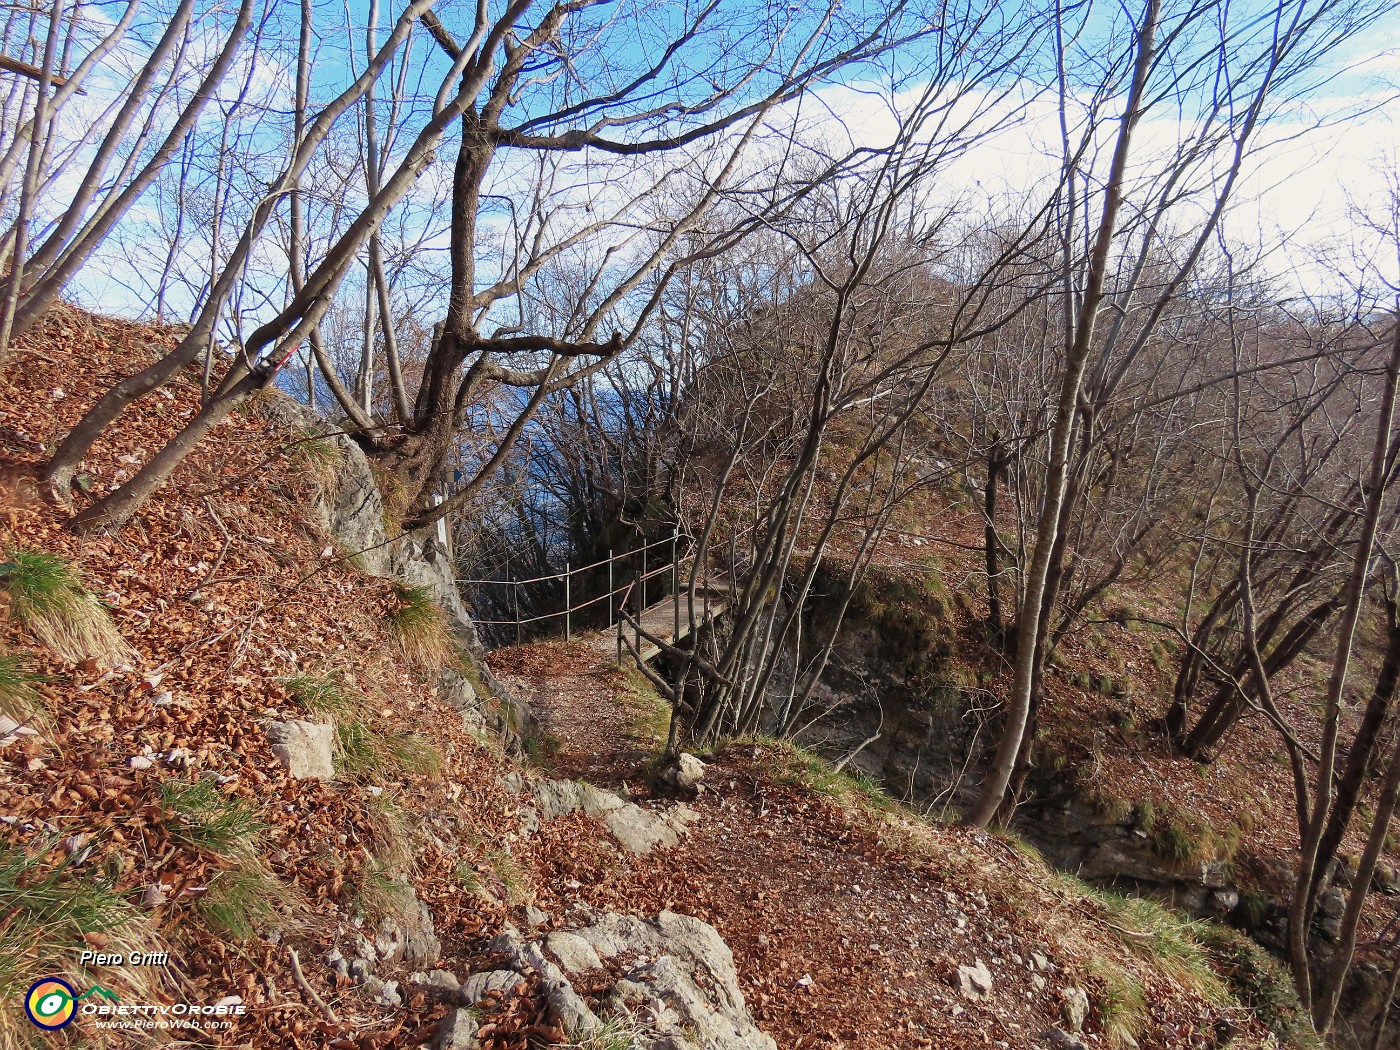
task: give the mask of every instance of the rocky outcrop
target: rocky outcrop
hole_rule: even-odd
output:
[[[1132,817],[1113,819],[1100,815],[1091,805],[1072,799],[1045,802],[1018,812],[1013,828],[1044,855],[1051,864],[1094,884],[1127,890],[1158,900],[1198,918],[1225,919],[1240,905],[1240,894],[1229,878],[1230,865],[1217,861],[1177,864],[1160,857],[1150,835],[1138,827]]]
[[[311,410],[274,389],[259,399],[259,410],[264,417],[300,436],[323,434],[318,440],[333,450],[337,466],[318,487],[310,509],[313,518],[340,546],[342,555],[366,573],[425,589],[443,610],[454,639],[474,658],[472,671],[483,688],[479,690],[466,675],[452,668],[442,668],[438,692],[470,728],[492,728],[518,749],[521,738],[530,734],[533,722],[527,706],[513,698],[480,658],[484,652],[478,633],[458,591],[446,529],[429,528],[391,538],[386,531],[384,502],[370,464],[362,449],[345,434],[335,432]],[[500,705],[488,705],[484,690],[495,696]]]
[[[697,815],[687,806],[680,804],[661,811],[645,809],[615,794],[579,781],[554,780],[537,782],[532,787],[540,820],[550,820],[577,811],[600,821],[623,847],[632,853],[643,854],[657,847],[668,847],[677,844]]]
[[[607,912],[597,916],[585,926],[553,933],[541,940],[528,940],[511,927],[492,941],[491,950],[511,967],[470,976],[463,985],[462,1006],[470,1007],[494,990],[506,990],[530,972],[540,976],[549,1014],[576,1040],[601,1031],[609,1018],[622,1020],[634,1034],[632,1045],[640,1050],[777,1050],[774,1041],[756,1028],[740,989],[731,951],[713,927],[692,917],[664,911],[649,920]],[[573,978],[619,964],[623,967],[609,989],[591,1005],[574,989]],[[440,1045],[459,1045],[455,1014]]]

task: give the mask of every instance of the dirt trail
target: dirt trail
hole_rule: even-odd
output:
[[[872,816],[803,785],[791,755],[773,748],[742,744],[705,757],[710,766],[698,796],[685,799],[701,816],[681,845],[639,858],[596,846],[596,836],[572,818],[547,823],[537,840],[539,907],[563,916],[579,897],[594,907],[649,915],[666,907],[712,922],[733,949],[746,999],[759,1025],[786,1050],[901,1050],[914,1047],[1049,1047],[1042,1034],[1061,1023],[1061,990],[1068,985],[1095,986],[1083,973],[1085,950],[1121,955],[1122,945],[1081,933],[1066,944],[1064,904],[1029,874],[1032,864],[999,839],[967,828],[929,828],[922,846],[911,848]],[[623,676],[582,642],[500,651],[492,656],[493,669],[523,693],[556,741],[555,773],[616,787],[645,805],[649,791],[640,767],[645,756],[633,713],[619,697]],[[1137,1040],[1144,1049],[1215,1046],[1209,1032],[1218,1015],[1204,1002],[1168,985],[1148,986],[1149,1014]],[[993,994],[978,1000],[958,988],[958,967],[982,962],[993,975]],[[1090,1034],[1086,1046],[1106,1045]]]

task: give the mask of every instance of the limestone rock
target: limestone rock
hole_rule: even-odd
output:
[[[388,1009],[396,1008],[402,1005],[403,1000],[398,990],[398,983],[394,981],[385,981],[377,977],[370,976],[362,984],[362,990],[378,1005]]]
[[[967,998],[979,1001],[990,997],[993,987],[992,975],[982,960],[978,959],[971,965],[961,965],[957,968],[956,977],[960,992]]]
[[[496,970],[482,972],[471,975],[462,983],[459,995],[459,1001],[468,1006],[473,1006],[486,999],[493,993],[503,994],[516,985],[522,978],[520,974],[510,970]]]
[[[1380,892],[1389,895],[1400,893],[1400,873],[1395,866],[1383,861],[1376,865],[1372,877],[1372,886]]]
[[[1240,896],[1238,892],[1231,888],[1211,890],[1206,900],[1206,910],[1216,917],[1223,919],[1235,910],[1240,902]]]
[[[472,1010],[468,1008],[457,1008],[450,1013],[440,1022],[437,1034],[432,1045],[434,1050],[477,1050],[479,1043],[476,1036],[479,1024]]]
[[[455,975],[449,971],[440,969],[434,969],[426,973],[417,972],[410,975],[409,983],[421,985],[455,998],[460,995],[461,983]]]
[[[637,1044],[643,1050],[776,1050],[776,1044],[755,1027],[740,989],[731,951],[714,928],[695,918],[665,911],[650,920],[610,913],[599,914],[586,926],[549,934],[543,945],[526,941],[512,928],[493,941],[490,950],[504,954],[522,968],[533,967],[541,976],[549,1012],[577,1040],[603,1024],[573,989],[563,966],[556,966],[545,952],[584,970],[617,958],[626,965],[606,1002],[606,1013],[634,1018],[647,1033]]]
[[[588,942],[574,933],[563,931],[549,934],[544,943],[549,953],[555,957],[565,972],[572,974],[581,973],[601,968],[602,963],[598,955]]]
[[[436,935],[431,914],[427,908],[405,884],[404,896],[407,902],[396,914],[382,919],[375,932],[374,945],[380,960],[387,964],[399,963],[414,966],[437,961],[441,954],[441,947]]]
[[[298,779],[332,779],[335,775],[333,760],[334,746],[334,728],[330,724],[296,720],[284,721],[269,721],[264,727],[273,753],[292,777]]]
[[[657,847],[668,847],[676,844],[696,815],[687,807],[678,806],[665,813],[649,810],[624,800],[615,794],[582,782],[557,780],[539,782],[533,786],[540,819],[547,820],[575,812],[581,812],[602,822],[617,841],[630,852],[644,854]]]
[[[1048,1046],[1057,1050],[1088,1050],[1086,1044],[1076,1036],[1070,1034],[1059,1028],[1052,1028],[1041,1034],[1042,1038]]]
[[[694,789],[703,779],[708,766],[690,753],[681,753],[673,762],[668,765],[662,774],[662,779],[673,786],[684,789]]]
[[[1090,1004],[1087,992],[1080,986],[1072,986],[1064,989],[1062,993],[1061,1013],[1069,1033],[1081,1033],[1089,1016]]]

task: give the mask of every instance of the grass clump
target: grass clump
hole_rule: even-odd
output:
[[[572,1034],[569,1042],[561,1045],[561,1050],[635,1050],[646,1043],[647,1037],[652,1031],[638,1019],[626,1014],[621,1014],[605,1020],[599,1025],[587,1031]]]
[[[0,652],[0,713],[22,724],[34,721],[47,721],[42,698],[36,686],[46,679],[32,671],[32,662],[24,654],[9,652]]]
[[[416,734],[403,732],[379,733],[363,720],[341,720],[335,725],[336,746],[335,763],[338,774],[351,782],[366,783],[379,779],[396,778],[406,775],[433,775],[441,770],[442,754],[429,740]]]
[[[99,983],[123,997],[156,1002],[162,995],[163,987],[174,979],[168,970],[158,967],[105,968],[95,977],[76,964],[88,935],[101,935],[107,952],[126,954],[166,950],[140,911],[114,890],[114,880],[96,877],[75,867],[71,860],[49,862],[60,838],[56,837],[28,850],[0,845],[0,996],[13,1013],[0,1027],[0,1050],[28,1050],[52,1045],[53,1036],[23,1021],[20,1009],[29,988],[42,977],[60,977],[80,992]]]
[[[360,708],[364,700],[345,686],[334,676],[305,674],[282,678],[281,682],[290,694],[293,701],[310,713],[331,717],[340,717]]]
[[[122,639],[109,613],[96,596],[85,588],[73,567],[57,555],[17,548],[9,552],[6,561],[0,564],[0,579],[4,580],[11,601],[10,616],[30,631],[57,656],[69,662],[78,663],[92,659],[105,666],[115,665],[130,655],[131,650]]]
[[[1105,1039],[1111,1047],[1134,1047],[1147,1019],[1147,1005],[1143,986],[1135,976],[1119,965],[1096,955],[1088,960],[1087,969],[1102,985],[1094,1005]]]
[[[1149,962],[1158,970],[1185,988],[1218,1005],[1228,1000],[1228,991],[1211,966],[1210,957],[1202,942],[1206,923],[1186,920],[1155,902],[1143,898],[1122,896],[1104,891],[1096,891],[1101,907],[1113,930],[1132,953]]]
[[[1250,937],[1223,925],[1211,924],[1202,932],[1201,943],[1216,971],[1234,996],[1277,1037],[1283,1045],[1304,1050],[1322,1050],[1323,1044],[1317,1037],[1298,1001],[1292,980],[1286,968]]]
[[[411,885],[376,867],[370,867],[364,872],[361,879],[357,903],[359,909],[369,921],[376,922],[386,918],[403,919],[409,915],[417,898]]]
[[[381,870],[402,874],[406,873],[414,867],[417,830],[413,816],[386,792],[371,798],[368,805],[372,851]]]
[[[1227,858],[1222,855],[1229,852],[1228,847],[1208,825],[1185,814],[1176,807],[1165,805],[1156,810],[1150,840],[1153,849],[1162,859],[1179,866],[1204,863]]]
[[[858,771],[836,770],[827,759],[793,742],[766,737],[750,737],[742,741],[774,749],[779,755],[775,774],[779,780],[798,785],[843,803],[854,804],[869,811],[888,813],[897,811],[901,808],[874,779]]]
[[[391,633],[407,658],[420,667],[429,668],[439,667],[452,662],[456,652],[444,612],[426,587],[397,583],[393,586],[392,605],[387,618]]]
[[[319,435],[309,429],[301,428],[296,439],[288,448],[292,459],[323,489],[333,492],[336,488],[345,459],[333,437]]]
[[[484,851],[483,858],[505,901],[510,904],[523,904],[531,898],[528,872],[519,860],[505,848],[491,848]]]
[[[259,818],[256,811],[240,800],[229,797],[220,791],[214,779],[207,777],[195,782],[166,782],[161,787],[162,805],[166,812],[166,827],[172,839],[194,849],[227,859],[248,858],[255,855],[261,836],[270,827]]]
[[[295,909],[296,899],[291,890],[274,876],[256,863],[249,862],[219,871],[211,877],[206,891],[199,899],[195,907],[197,913],[211,930],[236,942],[250,941],[259,931],[272,927],[286,928],[289,924],[289,913]]]

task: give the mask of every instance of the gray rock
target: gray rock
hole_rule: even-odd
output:
[[[545,943],[551,950],[561,942],[570,953],[585,944],[602,963],[615,958],[630,963],[606,1000],[607,1013],[633,1018],[647,1033],[637,1043],[644,1050],[776,1050],[776,1044],[755,1027],[740,989],[731,951],[713,927],[692,917],[664,911],[651,920],[609,913],[598,915],[591,925],[565,931],[573,940],[558,940],[559,933],[550,934]],[[541,944],[524,941],[516,930],[509,929],[491,943],[491,950],[502,952],[521,968],[533,967],[541,976],[550,1015],[560,1021],[575,1040],[595,1031],[603,1024],[570,986],[566,974],[547,957]]]
[[[1375,889],[1382,893],[1389,895],[1400,893],[1400,873],[1394,865],[1381,861],[1375,867],[1372,877],[1372,884]]]
[[[369,575],[391,578],[428,590],[446,614],[449,628],[457,641],[473,655],[484,652],[475,627],[457,589],[451,552],[444,549],[439,529],[434,526],[390,540],[385,533],[383,501],[365,453],[343,433],[328,433],[321,439],[333,446],[340,459],[332,482],[319,484],[310,509],[315,521],[337,540],[342,550],[355,555],[355,565]],[[489,714],[489,725],[504,736],[513,753],[521,749],[520,732],[530,733],[535,722],[528,706],[515,699],[483,666],[478,669],[493,694],[510,712],[508,717],[495,711]],[[325,431],[329,428],[320,417],[281,392],[269,389],[257,402],[262,416],[301,435]],[[473,716],[464,711],[464,722],[471,724]],[[482,719],[488,714],[478,707]]]
[[[1338,889],[1329,889],[1320,895],[1318,909],[1321,914],[1326,917],[1339,917],[1344,914],[1346,906],[1346,896]]]
[[[448,971],[440,969],[434,969],[428,972],[414,972],[408,979],[409,983],[424,986],[436,991],[455,997],[460,994],[461,984],[456,975]]]
[[[338,949],[333,949],[328,954],[326,958],[327,965],[339,976],[346,977],[349,975],[349,965],[342,952]]]
[[[967,998],[978,1001],[984,1000],[990,997],[993,987],[992,975],[982,960],[978,959],[973,965],[959,965],[956,972],[956,978],[959,991]]]
[[[394,915],[383,917],[375,931],[374,944],[380,960],[388,964],[399,963],[414,966],[437,961],[441,954],[441,945],[436,937],[432,917],[426,906],[418,899],[411,888],[404,884],[403,896],[407,902]]]
[[[372,965],[370,961],[364,958],[357,958],[349,962],[348,975],[358,983],[363,984],[372,978]]]
[[[470,1008],[458,1008],[449,1013],[440,1023],[437,1034],[432,1044],[433,1050],[477,1050],[479,1043],[476,1036],[480,1024]]]
[[[1058,1050],[1088,1050],[1087,1045],[1077,1037],[1057,1028],[1052,1028],[1041,1034],[1047,1045]]]
[[[689,753],[681,753],[665,770],[662,775],[665,782],[682,789],[694,789],[703,779],[707,768],[705,764]]]
[[[524,912],[526,921],[530,926],[535,927],[545,926],[549,924],[551,920],[549,914],[532,905],[526,905]]]
[[[1207,897],[1205,906],[1207,911],[1217,918],[1224,918],[1234,911],[1240,902],[1240,896],[1238,892],[1231,888],[1212,890]]]
[[[1070,1033],[1081,1033],[1089,1016],[1090,1004],[1087,992],[1080,986],[1072,986],[1062,990],[1061,1014]]]
[[[555,958],[566,973],[577,974],[601,968],[602,964],[598,954],[586,940],[574,933],[562,931],[549,934],[544,941],[547,951]]]
[[[459,995],[459,1001],[468,1006],[473,1006],[493,997],[492,993],[504,994],[516,985],[522,978],[520,974],[510,970],[495,970],[472,974],[462,983]]]
[[[297,779],[331,779],[336,775],[333,761],[334,747],[334,728],[330,724],[296,720],[284,721],[268,721],[265,726],[265,731],[274,754],[291,776]]]
[[[362,983],[362,989],[376,1004],[386,1008],[391,1009],[401,1006],[403,1001],[398,989],[398,983],[394,981],[385,981],[376,977],[370,977]]]
[[[602,822],[619,844],[632,853],[644,854],[657,847],[668,847],[677,844],[696,815],[689,807],[677,806],[664,813],[645,809],[612,793],[583,782],[556,780],[540,782],[534,785],[535,800],[541,820],[550,820],[573,812],[581,812]]]

